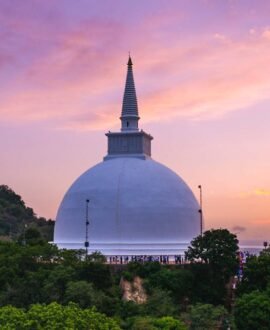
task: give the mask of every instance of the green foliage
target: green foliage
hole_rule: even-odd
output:
[[[270,252],[267,248],[266,250],[262,252],[259,256],[252,256],[248,258],[245,266],[243,279],[237,291],[239,295],[240,294],[246,293],[250,292],[254,290],[265,290],[270,284]]]
[[[6,186],[0,186],[0,236],[7,241],[0,241],[0,307],[0,325],[0,329],[119,329],[118,325],[112,320],[92,309],[93,306],[108,316],[114,316],[121,320],[124,329],[185,329],[184,325],[177,317],[185,310],[189,315],[189,321],[193,329],[211,329],[218,326],[222,329],[222,320],[228,320],[228,315],[224,308],[204,304],[209,303],[216,305],[224,303],[226,294],[226,285],[230,276],[233,275],[237,264],[236,253],[238,249],[236,236],[224,229],[208,231],[193,240],[187,252],[187,258],[192,262],[188,265],[168,266],[155,262],[140,263],[132,262],[116,272],[110,266],[105,264],[106,258],[97,251],[85,257],[85,250],[61,250],[45,241],[52,240],[53,222],[36,217],[32,209],[27,207],[21,198]],[[270,281],[270,253],[267,249],[260,256],[248,259],[243,280],[237,294],[257,289],[262,293],[252,293],[261,309],[251,312],[250,329],[257,323],[262,322],[266,328],[268,323],[263,323],[267,312],[269,296],[266,289]],[[143,278],[148,297],[147,303],[141,305],[122,301],[119,286],[120,277],[131,280],[136,276]],[[245,311],[251,308],[245,296],[237,300],[236,317],[240,330],[242,320],[246,318]],[[189,303],[196,304],[189,310]],[[27,311],[18,308],[28,309]],[[50,305],[40,305],[45,303]]]
[[[101,263],[105,263],[107,260],[105,256],[100,252],[98,251],[96,251],[87,256],[87,259],[92,262]]]
[[[10,204],[21,206],[25,206],[24,202],[23,201],[20,196],[16,194],[13,190],[6,185],[0,185],[0,195],[1,205],[9,203]]]
[[[132,321],[132,325],[128,328],[131,328],[133,330],[154,330],[158,329],[153,325],[153,319],[149,317],[139,317],[133,320]]]
[[[67,283],[72,281],[75,280],[75,271],[73,267],[69,266],[65,266],[60,264],[61,265],[57,265],[51,270],[47,279],[45,279],[43,287],[44,289],[44,293],[45,301],[48,302],[56,301],[60,303],[64,301],[64,297],[67,286]]]
[[[135,303],[136,302],[130,301],[121,301],[119,305],[118,314],[120,318],[125,320],[139,315],[142,314],[142,310],[143,306]]]
[[[186,330],[187,328],[184,323],[180,320],[169,316],[160,318],[155,318],[147,316],[145,317],[138,317],[133,319],[131,324],[130,327],[132,330],[161,330]]]
[[[67,306],[62,306],[56,303],[52,303],[49,305],[32,305],[30,309],[26,312],[20,309],[9,306],[0,308],[0,328],[9,330],[12,329],[28,330],[33,329],[56,330],[61,329],[94,330],[120,330],[120,328],[116,321],[98,312],[94,309],[88,309],[82,310],[76,305],[71,303]]]
[[[19,237],[19,241],[23,243],[23,244],[36,245],[40,245],[46,242],[45,241],[43,238],[39,230],[34,227],[29,227],[31,228],[26,229],[24,234]]]
[[[0,242],[0,306],[2,306],[10,304],[17,307],[27,307],[32,304],[41,303],[49,303],[55,301],[59,303],[67,303],[71,301],[77,302],[80,306],[85,307],[96,305],[102,311],[110,315],[115,314],[119,304],[120,297],[119,288],[115,289],[112,276],[109,267],[100,262],[101,258],[99,254],[99,261],[85,261],[82,257],[80,251],[60,251],[53,245],[44,242],[40,245],[22,245],[10,242]]]
[[[78,250],[70,250],[64,249],[59,251],[59,256],[62,264],[66,266],[79,267],[79,266],[84,258],[85,256],[85,250],[82,249]]]
[[[111,287],[113,283],[113,282],[110,270],[110,266],[99,262],[95,262],[86,260],[85,262],[82,262],[78,265],[77,272],[78,277],[82,280],[89,281],[91,281],[97,289],[107,289]]]
[[[76,303],[81,307],[83,308],[95,305],[97,293],[95,291],[92,284],[85,281],[75,281],[73,282],[68,282],[67,285],[64,296],[64,301],[67,302],[72,302]]]
[[[133,281],[134,277],[134,275],[128,271],[124,271],[122,274],[123,279],[129,281],[129,282]]]
[[[187,329],[185,325],[181,320],[168,316],[157,319],[155,319],[153,323],[156,327],[157,329],[172,330],[185,330]]]
[[[232,234],[226,229],[219,229],[215,230],[213,229],[205,232],[201,235],[192,240],[191,245],[186,253],[186,258],[192,262],[196,262],[201,261],[211,265],[214,268],[221,271],[226,271],[229,275],[234,273],[237,264],[237,260],[238,242],[236,235]]]
[[[194,276],[193,297],[192,301],[199,301],[216,305],[223,304],[226,298],[226,286],[231,276],[235,275],[238,263],[237,259],[238,241],[235,235],[231,233],[226,229],[212,229],[197,237],[193,240],[186,253],[187,259],[191,261],[191,265],[190,269]]]
[[[252,330],[256,329],[265,330],[270,330],[270,291],[261,292],[257,291],[252,292],[244,295],[236,300],[235,311],[234,313],[237,329],[242,330]]]
[[[177,308],[173,301],[173,300],[170,293],[166,291],[159,289],[160,290],[155,289],[152,293],[145,305],[145,313],[148,315],[152,315],[157,317],[168,316],[173,316],[177,314]]]
[[[197,305],[191,306],[189,315],[190,327],[191,330],[205,330],[205,329],[209,330],[222,329],[226,326],[226,330],[228,327],[228,322],[227,324],[224,322],[228,321],[228,313],[223,306],[219,306],[215,307],[210,304],[195,304]]]
[[[235,320],[238,330],[263,329],[270,329],[270,257],[270,253],[269,249],[266,249],[261,252],[259,256],[252,256],[248,258],[244,270],[244,276],[237,290],[238,299],[236,300],[235,313]]]
[[[0,242],[0,305],[11,304],[15,306],[28,306],[29,304],[39,302],[42,298],[42,289],[44,281],[48,276],[48,273],[53,264],[53,257],[58,250],[52,245],[46,244],[31,246],[30,245],[24,246],[15,243],[7,242]]]
[[[190,298],[190,302],[194,304],[198,302],[203,303],[207,303],[216,305],[223,304],[225,300],[227,292],[226,286],[227,284],[227,280],[225,280],[223,274],[219,272],[213,270],[208,264],[198,263],[194,263],[190,265],[190,271],[193,277],[193,283],[191,293],[189,297]]]
[[[164,267],[154,273],[149,275],[147,279],[146,286],[149,292],[154,288],[158,288],[169,292],[176,303],[179,303],[188,297],[190,297],[192,293],[193,282],[194,280],[193,276],[190,270],[184,269],[176,269],[172,270]]]
[[[12,189],[5,185],[0,185],[0,235],[1,239],[16,240],[19,238],[22,242],[26,229],[33,229],[37,230],[40,234],[42,239],[46,241],[51,241],[53,238],[54,221],[50,220],[47,221],[45,218],[38,218],[34,212],[32,208],[26,207],[24,202],[21,197],[15,193]]]
[[[6,306],[1,308],[0,309],[0,327],[2,330],[21,329],[25,329],[25,326],[27,322],[27,318],[23,310],[10,306]]]
[[[160,270],[162,266],[161,265],[159,262],[148,262],[144,264],[143,264],[139,262],[130,262],[127,266],[127,270],[134,278],[134,276],[138,276],[144,278],[149,276],[149,275],[154,273]]]
[[[121,297],[116,292],[118,288],[115,291],[113,287],[112,289],[106,292],[100,290],[96,290],[96,292],[94,304],[100,312],[104,313],[108,316],[112,316],[117,315],[121,301]]]

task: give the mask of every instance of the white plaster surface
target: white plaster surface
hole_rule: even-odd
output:
[[[60,206],[57,215],[54,236],[54,242],[61,248],[84,248],[85,234],[85,200],[90,198],[89,209],[89,217],[90,221],[89,232],[90,252],[98,250],[107,255],[143,255],[178,254],[182,253],[193,238],[200,234],[200,226],[199,205],[190,189],[178,175],[168,168],[150,158],[145,159],[121,157],[102,162],[89,169],[76,180],[66,193]]]

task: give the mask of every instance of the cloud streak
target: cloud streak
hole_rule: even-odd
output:
[[[268,189],[261,188],[257,188],[252,191],[248,192],[244,192],[239,195],[241,198],[256,197],[270,197],[270,190]]]
[[[4,97],[0,100],[0,112],[2,121],[20,123],[35,121],[54,121],[59,128],[86,129],[105,129],[116,123],[121,104],[125,73],[126,49],[131,38],[134,51],[134,68],[140,108],[144,121],[171,119],[175,117],[185,117],[195,120],[218,118],[229,112],[249,107],[269,98],[270,78],[265,69],[268,65],[270,53],[269,29],[265,27],[257,30],[252,34],[248,31],[240,37],[230,36],[224,33],[204,31],[195,37],[170,43],[167,34],[159,30],[159,37],[146,40],[148,35],[153,35],[153,26],[158,30],[161,26],[175,38],[173,27],[178,27],[176,13],[171,23],[158,14],[152,17],[153,25],[149,24],[149,20],[143,19],[136,29],[130,27],[129,34],[125,33],[126,25],[115,19],[107,20],[96,18],[80,20],[72,25],[68,24],[59,30],[51,41],[52,27],[36,31],[32,29],[23,21],[18,25],[12,25],[13,33],[18,33],[20,26],[24,27],[25,44],[29,46],[28,54],[24,59],[20,59],[20,68],[3,92]],[[41,52],[38,51],[36,41],[40,33],[45,41]],[[0,65],[5,66],[8,58],[0,55]],[[53,17],[52,26],[59,27],[58,23]],[[185,16],[181,11],[178,18],[182,20]],[[36,27],[35,19],[32,24]]]
[[[262,189],[256,189],[254,192],[255,195],[258,196],[270,196],[270,190]]]

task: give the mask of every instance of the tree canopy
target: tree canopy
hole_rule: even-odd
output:
[[[229,325],[229,321],[228,312],[223,306],[214,306],[210,304],[196,304],[190,308],[189,318],[190,324],[190,330],[202,330],[206,329],[209,330],[213,330],[223,328],[224,325]]]
[[[28,311],[10,306],[0,307],[0,327],[4,330],[17,329],[24,330],[33,329],[56,330],[63,329],[86,330],[120,330],[120,327],[116,321],[98,312],[92,308],[82,310],[75,303],[69,303],[66,307],[54,302],[48,305],[33,304]]]
[[[264,292],[256,291],[250,292],[252,293],[245,294],[236,300],[235,311],[234,316],[235,314],[235,322],[238,330],[252,330],[256,329],[265,330],[270,330],[270,290]]]
[[[39,217],[36,216],[32,208],[26,206],[24,202],[20,196],[14,192],[11,188],[6,185],[0,185],[0,238],[8,240],[15,240],[19,239],[23,240],[26,230],[32,228],[38,231],[43,239],[47,241],[52,241],[53,237],[54,221]]]
[[[198,329],[227,329],[228,325],[232,326],[231,317],[227,303],[229,278],[235,274],[237,263],[238,239],[226,229],[209,230],[192,241],[185,256],[191,263],[175,265],[162,265],[157,262],[138,263],[134,262],[118,267],[107,265],[105,257],[97,251],[85,257],[85,250],[59,250],[56,246],[47,243],[48,233],[53,227],[45,220],[36,216],[31,208],[26,207],[21,197],[6,186],[0,186],[0,237],[9,239],[0,240],[0,329],[112,329],[154,330],[158,329],[171,330]],[[242,282],[236,292],[235,319],[239,330],[260,329],[269,329],[270,250],[266,249],[258,256],[252,256],[247,259]],[[121,278],[132,282],[135,276],[139,276],[148,300],[142,304],[124,300],[119,284]]]
[[[213,229],[204,232],[203,235],[200,235],[191,241],[191,245],[190,245],[186,254],[186,258],[192,262],[203,262],[210,265],[216,270],[228,272],[230,274],[235,271],[237,263],[237,252],[239,249],[237,236],[231,233],[226,229]]]
[[[248,293],[252,291],[257,290],[261,291],[266,289],[270,284],[270,249],[266,249],[261,252],[259,256],[255,256],[255,255],[248,257],[246,263],[242,280],[238,289],[238,292],[242,294],[244,293]]]
[[[238,247],[238,242],[237,237],[226,229],[212,229],[205,232],[194,239],[192,241],[186,253],[186,257],[191,263],[191,271],[196,279],[192,288],[193,293],[199,294],[200,302],[208,303],[216,305],[225,303],[227,292],[226,286],[231,276],[235,275],[238,263],[237,255]]]

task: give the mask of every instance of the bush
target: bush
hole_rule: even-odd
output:
[[[76,281],[72,282],[68,282],[64,297],[64,302],[69,303],[67,302],[72,302],[76,303],[82,308],[90,307],[95,305],[96,301],[97,294],[94,289],[92,284],[85,281]]]
[[[177,314],[177,309],[169,292],[163,290],[159,290],[155,289],[148,299],[147,303],[144,305],[145,311],[147,315],[152,315],[158,317],[169,316],[173,316]]]
[[[261,292],[257,291],[252,292],[244,295],[236,300],[235,311],[234,313],[237,329],[242,330],[252,330],[256,329],[265,330],[270,330],[270,291]]]
[[[130,282],[132,282],[134,278],[134,275],[131,273],[127,271],[124,271],[122,275],[124,280],[126,280]]]
[[[222,306],[218,306],[216,307],[210,304],[196,304],[196,305],[190,307],[189,319],[191,324],[190,329],[193,330],[202,330],[223,329],[222,324],[223,326],[226,320],[227,322],[228,317],[228,313],[224,307]]]
[[[129,327],[133,330],[163,330],[186,330],[187,328],[183,322],[181,320],[170,317],[155,318],[149,317],[138,317],[133,319],[133,323]]]
[[[38,329],[57,330],[61,329],[94,330],[120,330],[120,328],[116,321],[98,312],[94,309],[88,309],[82,310],[76,305],[72,303],[67,306],[62,306],[56,303],[52,303],[49,305],[32,305],[28,312],[25,312],[21,309],[9,306],[0,308],[0,328],[4,330],[16,329],[25,330]]]

